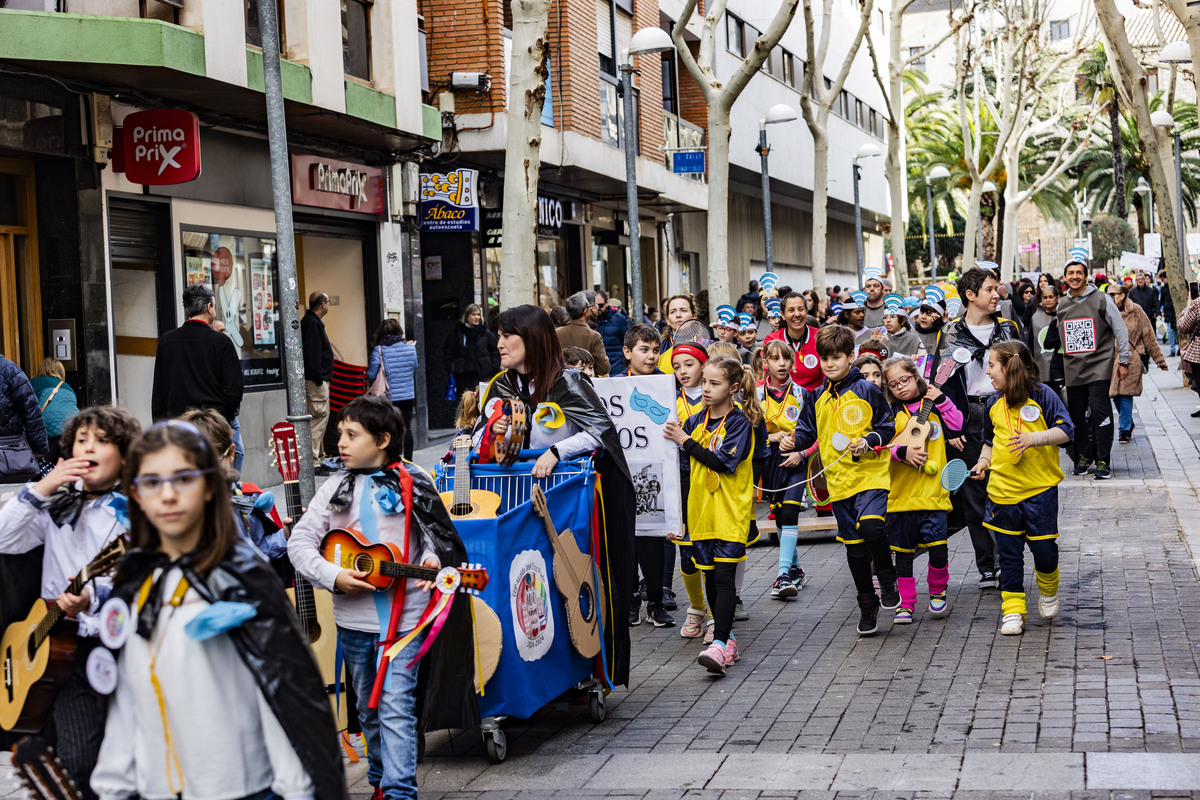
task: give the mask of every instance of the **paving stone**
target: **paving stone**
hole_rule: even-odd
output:
[[[1082,790],[1085,785],[1084,756],[1080,754],[1058,754],[1048,753],[1026,754],[981,754],[968,752],[964,755],[958,788],[966,790],[989,790],[1002,785],[1006,790],[1027,791],[1069,791]]]
[[[1090,753],[1086,756],[1087,772],[1087,788],[1092,789],[1124,789],[1179,790],[1195,791],[1200,790],[1200,758],[1192,755],[1177,754],[1109,753]]]

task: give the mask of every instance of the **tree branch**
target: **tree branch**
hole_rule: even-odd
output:
[[[734,72],[721,91],[718,102],[723,103],[728,110],[751,79],[759,70],[781,38],[793,19],[799,0],[783,0],[766,31],[759,36],[752,49]]]
[[[685,5],[672,31],[672,38],[676,46],[676,53],[693,79],[701,90],[707,104],[711,103],[712,88],[708,78],[692,53],[684,38],[687,25],[695,11],[697,0],[686,0]],[[709,27],[706,19],[704,27]]]

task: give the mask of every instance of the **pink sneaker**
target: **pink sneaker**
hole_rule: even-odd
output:
[[[689,606],[687,613],[685,622],[679,631],[682,637],[691,639],[701,636],[704,621],[707,614],[707,609],[696,609]]]
[[[725,664],[727,667],[733,665],[736,661],[740,660],[740,655],[736,639],[731,636],[725,646]]]
[[[699,655],[697,660],[700,665],[705,667],[711,674],[723,676],[726,674],[726,660],[727,656],[725,648],[715,642],[711,644]]]
[[[715,621],[711,617],[708,621],[703,641],[706,645],[713,643],[715,636]]]

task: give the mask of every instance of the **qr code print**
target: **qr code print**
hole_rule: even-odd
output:
[[[1064,320],[1065,341],[1064,346],[1066,354],[1093,352],[1096,350],[1096,335],[1094,319],[1089,318]]]

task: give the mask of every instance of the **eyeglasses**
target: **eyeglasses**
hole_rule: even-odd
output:
[[[139,494],[145,496],[157,496],[165,485],[169,483],[175,493],[181,494],[193,491],[201,486],[203,477],[212,473],[213,469],[191,470],[180,471],[166,477],[155,475],[140,476],[132,479],[132,484]]]
[[[915,379],[912,375],[907,375],[899,380],[888,382],[887,386],[891,389],[895,390],[906,386]]]

